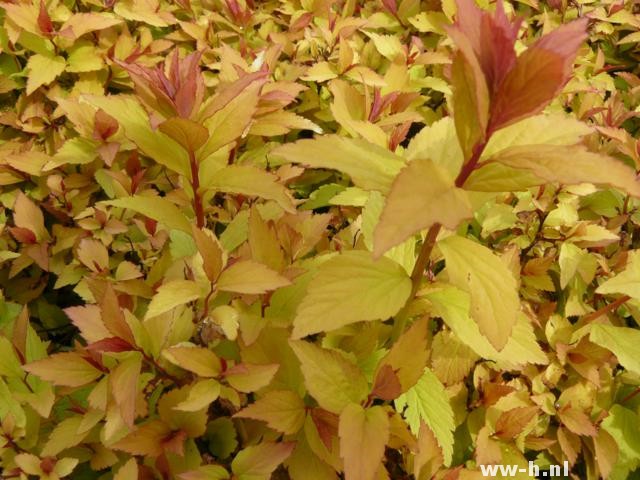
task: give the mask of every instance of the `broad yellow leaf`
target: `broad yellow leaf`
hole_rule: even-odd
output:
[[[111,448],[124,451],[134,455],[140,455],[153,457],[157,457],[164,452],[163,443],[166,438],[171,432],[171,428],[163,422],[159,420],[151,420],[139,426],[131,433],[111,446]]]
[[[443,319],[447,325],[459,339],[476,353],[479,357],[489,359],[495,362],[498,369],[514,369],[530,363],[543,365],[548,363],[547,357],[538,344],[532,327],[526,316],[520,312],[515,325],[505,347],[499,352],[480,331],[478,324],[469,316],[471,301],[469,293],[460,289],[450,286],[444,286],[428,292],[425,297],[431,302],[435,314]]]
[[[262,264],[249,260],[243,260],[235,263],[223,270],[218,279],[217,284],[217,288],[222,291],[250,294],[260,294],[286,286],[290,285],[290,281],[286,278]]]
[[[573,145],[577,143],[586,135],[593,132],[593,129],[583,122],[564,114],[553,113],[555,114],[543,114],[530,117],[513,124],[494,133],[483,151],[482,158],[488,158],[509,147],[522,146],[537,144],[554,145]]]
[[[56,385],[61,386],[77,387],[85,385],[99,378],[103,373],[88,362],[79,354],[74,352],[64,352],[55,354],[41,360],[35,361],[23,366],[26,371]]]
[[[300,163],[313,168],[324,168],[337,170],[349,175],[356,186],[369,190],[378,190],[385,193],[389,190],[394,179],[404,164],[402,158],[381,147],[360,139],[351,139],[334,135],[327,135],[317,138],[300,140],[294,143],[284,145],[275,149],[270,153],[277,158],[281,158],[290,163]]]
[[[230,466],[238,480],[269,480],[273,471],[277,468],[280,463],[287,459],[292,452],[295,445],[293,442],[281,442],[277,443],[267,442],[263,442],[257,445],[247,447],[238,453],[234,458]]]
[[[158,127],[161,132],[167,135],[180,144],[184,149],[193,153],[201,147],[207,140],[209,136],[208,130],[199,124],[187,119],[179,117],[173,117],[161,123]]]
[[[339,428],[340,446],[340,455],[344,461],[345,480],[374,480],[384,455],[385,447],[389,438],[390,428],[387,413],[381,406],[374,406],[366,409],[357,404],[351,403],[340,414]]]
[[[163,284],[154,296],[149,305],[145,315],[145,319],[154,317],[166,312],[180,305],[183,305],[200,298],[200,289],[195,282],[187,280],[174,280]]]
[[[39,54],[33,54],[29,59],[27,63],[28,75],[26,92],[28,96],[42,85],[47,85],[54,81],[56,77],[60,75],[64,71],[66,64],[65,58],[58,56],[47,56]]]
[[[74,37],[78,38],[87,33],[94,31],[102,30],[119,24],[123,22],[123,20],[109,13],[100,13],[88,12],[86,13],[74,13],[60,28],[60,32],[72,33]]]
[[[83,416],[73,416],[60,421],[51,432],[47,441],[42,450],[41,456],[55,456],[64,450],[78,445],[88,434],[90,430],[80,431],[80,427],[83,420]]]
[[[111,373],[109,377],[112,395],[120,411],[121,416],[126,425],[132,428],[134,424],[136,409],[136,401],[138,393],[138,383],[140,375],[142,363],[142,356],[137,352],[131,352],[127,358],[119,364]]]
[[[294,212],[295,208],[292,198],[287,190],[282,184],[278,183],[278,177],[266,171],[250,166],[232,165],[216,171],[211,180],[202,185],[203,188],[218,191],[259,197],[277,202],[283,209],[289,212]]]
[[[400,336],[386,355],[381,360],[376,371],[379,376],[384,366],[389,366],[398,379],[401,389],[398,394],[402,393],[414,386],[422,374],[428,358],[427,323],[427,319],[424,318],[417,321],[406,331]]]
[[[268,385],[272,380],[279,368],[279,364],[258,365],[254,364],[242,363],[236,365],[225,371],[225,377],[230,386],[241,392],[248,393],[255,392]]]
[[[400,243],[409,237],[438,222],[453,231],[461,221],[472,216],[472,208],[466,192],[456,187],[447,172],[427,159],[416,159],[411,162],[400,173],[393,183],[380,219],[374,234],[374,254],[377,258],[390,248]]]
[[[485,77],[468,41],[463,35],[456,35],[454,39],[460,49],[454,58],[451,70],[453,93],[454,120],[459,141],[466,161],[472,156],[474,147],[484,140],[489,114],[489,93]]]
[[[165,198],[145,195],[133,195],[135,196],[120,198],[103,202],[103,204],[121,208],[126,208],[142,214],[159,222],[165,225],[171,229],[177,229],[189,233],[193,230],[191,223],[177,206]]]
[[[204,145],[198,155],[199,158],[203,160],[224,146],[238,139],[248,130],[255,112],[259,98],[259,92],[263,82],[253,82],[243,91],[208,119],[204,122],[204,126],[210,133],[209,139]]]
[[[193,346],[173,346],[163,351],[163,356],[172,363],[184,369],[192,372],[202,377],[215,377],[219,375],[221,371],[221,362],[214,352],[205,348]]]
[[[193,384],[189,388],[187,398],[176,405],[174,409],[187,412],[193,412],[201,410],[207,407],[218,398],[221,388],[220,383],[213,379],[207,379],[205,380],[201,380]]]
[[[608,279],[596,288],[596,293],[603,294],[615,294],[615,293],[627,295],[637,300],[640,300],[640,250],[636,250],[629,253],[628,262],[624,270],[613,277]]]
[[[268,426],[277,431],[287,434],[293,434],[299,431],[303,426],[306,413],[304,403],[298,394],[287,390],[268,391],[264,397],[258,399],[253,403],[249,405],[235,415],[235,417],[245,418],[249,418],[266,422]]]
[[[120,467],[115,475],[113,480],[128,480],[132,478],[138,478],[138,465],[135,458],[130,458],[124,465]]]
[[[610,157],[598,153],[594,153],[581,146],[543,145],[528,145],[508,148],[491,157],[490,161],[497,162],[513,168],[530,171],[540,179],[538,184],[553,182],[572,185],[586,182],[598,185],[603,185],[618,188],[636,197],[640,197],[640,181],[637,180],[635,171],[621,162]]]
[[[463,153],[457,140],[457,136],[454,123],[452,117],[445,117],[422,129],[416,136],[412,138],[404,154],[409,161],[420,159],[429,159],[438,166],[446,170],[450,177],[453,179],[458,175],[463,162]]]
[[[619,327],[603,324],[595,324],[591,326],[590,335],[590,340],[598,345],[609,350],[616,355],[621,365],[631,372],[640,375],[640,359],[638,355],[638,345],[640,345],[640,330],[632,328],[623,327]]]
[[[290,344],[300,362],[306,388],[323,409],[338,414],[350,403],[359,403],[366,399],[368,392],[367,381],[358,367],[338,352],[321,348],[314,344],[303,341],[291,341]]]
[[[160,10],[158,0],[119,0],[114,7],[114,12],[118,15],[127,20],[142,22],[155,27],[166,27],[177,22],[171,13],[166,11]]]
[[[44,221],[44,217],[40,208],[30,199],[23,193],[19,190],[13,209],[14,211],[13,216],[14,224],[18,227],[27,229],[32,232],[35,236],[36,241],[41,241],[49,239],[49,234],[45,227]]]
[[[471,316],[477,323],[480,330],[497,350],[502,350],[506,345],[517,317],[520,306],[517,283],[508,267],[488,248],[475,242],[459,236],[453,235],[439,242],[438,245],[445,258],[447,272],[450,280],[453,284],[471,295]]]
[[[298,308],[294,323],[293,338],[301,338],[308,335],[324,331],[330,331],[355,322],[386,319],[394,315],[403,307],[411,291],[411,282],[407,273],[400,265],[385,257],[374,260],[369,252],[362,251],[348,251],[323,263],[310,283],[305,297]]]

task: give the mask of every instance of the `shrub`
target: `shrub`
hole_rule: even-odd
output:
[[[0,272],[3,299],[0,310],[0,466],[3,478],[246,480],[289,478],[296,480],[451,479],[481,478],[480,465],[569,463],[574,478],[631,478],[640,466],[640,345],[639,150],[636,139],[639,78],[636,74],[638,23],[630,3],[528,1],[477,6],[472,0],[403,1],[104,0],[17,0],[0,4],[1,195]]]

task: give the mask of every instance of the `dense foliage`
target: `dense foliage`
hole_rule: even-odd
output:
[[[511,3],[463,0],[5,0],[0,3],[0,473],[1,478],[310,480],[481,479],[480,465],[537,463],[541,468],[568,461],[574,479],[640,478],[640,180],[638,47],[640,19],[631,0],[522,0]]]

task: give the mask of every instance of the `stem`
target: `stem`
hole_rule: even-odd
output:
[[[474,170],[475,169],[484,150],[488,142],[488,137],[485,141],[477,144],[473,147],[472,154],[471,158],[463,165],[455,181],[455,186],[459,188],[463,186],[465,182]]]
[[[586,315],[581,319],[582,323],[588,323],[610,312],[615,310],[632,298],[628,295],[624,295],[613,302],[591,313]]]
[[[431,226],[428,231],[411,274],[412,290],[404,306],[395,316],[392,331],[390,337],[392,342],[395,342],[403,332],[408,318],[408,308],[411,302],[417,293],[423,273],[427,265],[436,242],[437,237],[441,229],[441,225],[437,223]]]
[[[411,275],[412,287],[412,292],[410,296],[410,300],[414,297],[418,289],[422,275],[429,261],[431,254],[436,242],[436,239],[441,229],[441,225],[437,223],[431,226],[428,231],[425,239],[418,256]]]
[[[639,394],[640,394],[640,387],[638,387],[632,392],[623,398],[620,403],[625,403],[632,399]]]
[[[201,196],[199,192],[200,183],[199,182],[199,175],[198,164],[193,151],[189,149],[189,156],[191,171],[191,184],[194,196],[193,203],[193,207],[196,215],[196,219],[198,228],[203,228],[205,224],[204,219],[204,210]]]

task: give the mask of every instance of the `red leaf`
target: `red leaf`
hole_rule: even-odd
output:
[[[332,450],[332,440],[338,433],[338,416],[320,408],[315,408],[311,410],[311,418],[317,429],[319,436],[326,448],[330,451]]]
[[[94,127],[93,136],[95,140],[104,141],[117,132],[119,126],[117,120],[113,117],[102,110],[103,109],[98,109],[95,114]]]
[[[374,385],[372,390],[371,395],[380,398],[380,399],[390,401],[398,397],[402,392],[402,386],[398,377],[389,364],[385,364],[379,371],[376,377]]]
[[[180,70],[180,79],[174,99],[178,115],[184,118],[188,118],[193,110],[195,105],[201,100],[204,90],[204,84],[199,65],[202,52],[194,52],[179,62]]]
[[[586,30],[588,19],[581,19],[562,26],[539,40],[518,57],[515,66],[508,74],[501,85],[492,105],[489,132],[505,127],[522,119],[536,114],[543,110],[552,99],[558,95],[570,77],[573,63],[578,49],[587,37]]]
[[[382,2],[384,6],[388,11],[394,15],[398,14],[397,13],[397,4],[396,0],[382,0]]]
[[[129,343],[122,339],[117,337],[110,337],[92,343],[87,346],[87,350],[92,350],[98,352],[117,352],[130,351],[134,349]]]
[[[448,31],[460,49],[464,48],[456,30],[466,36],[485,76],[491,97],[496,93],[499,85],[517,61],[514,46],[522,19],[519,19],[512,23],[506,17],[501,0],[497,2],[496,11],[494,16],[479,8],[473,0],[457,0],[457,17],[455,27]],[[464,53],[467,57],[470,52],[465,51]]]
[[[26,228],[20,227],[10,227],[10,231],[12,235],[18,242],[28,244],[35,244],[37,240],[35,233],[30,230]]]
[[[38,26],[43,34],[48,35],[54,32],[54,27],[45,5],[44,0],[40,0],[40,7],[39,14],[37,20]]]

